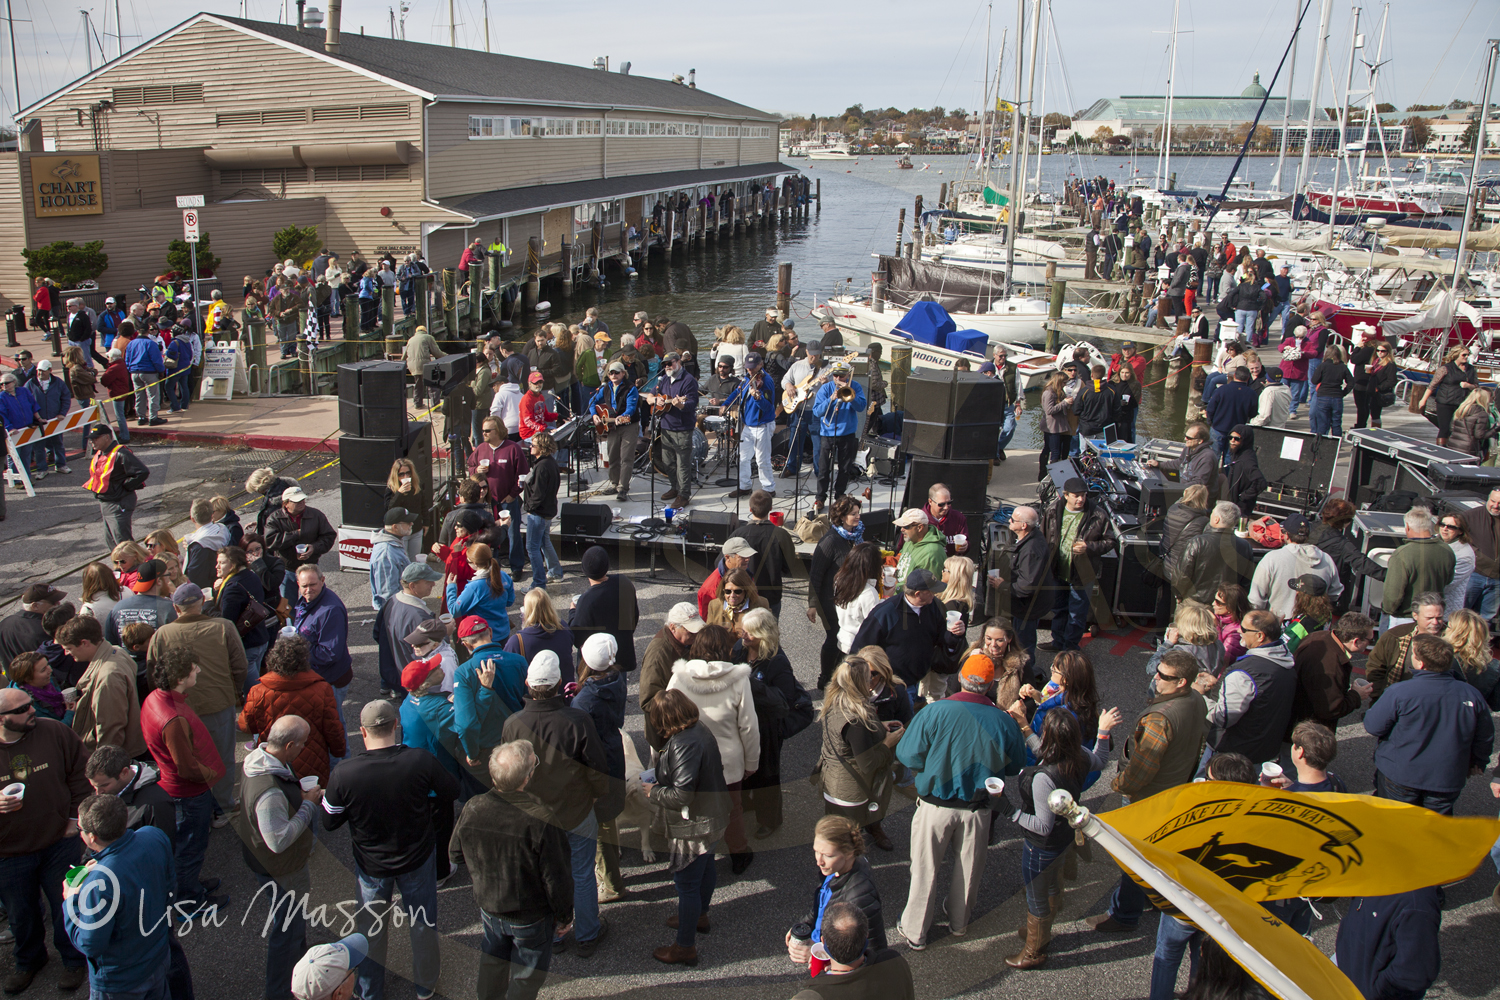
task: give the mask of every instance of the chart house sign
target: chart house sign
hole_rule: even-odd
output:
[[[103,213],[100,177],[100,158],[96,155],[69,155],[65,156],[36,156],[29,159],[37,217],[71,216]]]

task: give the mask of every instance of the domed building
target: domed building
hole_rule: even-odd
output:
[[[1242,91],[1240,97],[1249,99],[1260,100],[1267,96],[1267,92],[1260,82],[1260,75],[1258,71],[1255,71],[1252,83]]]

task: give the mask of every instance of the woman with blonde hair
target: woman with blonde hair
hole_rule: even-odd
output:
[[[91,366],[82,348],[71,345],[64,349],[62,358],[65,380],[73,397],[78,400],[80,407],[85,409],[93,403],[96,392],[98,375]],[[90,425],[83,428],[81,432],[81,449],[87,454]],[[103,423],[109,423],[106,418]]]
[[[821,942],[823,919],[828,906],[842,902],[858,907],[865,915],[868,927],[867,948],[871,955],[888,946],[880,898],[869,861],[864,855],[863,837],[857,824],[841,816],[826,815],[815,824],[812,846],[813,856],[822,878],[813,896],[813,906],[800,923],[811,930],[811,937],[804,939],[788,931],[786,941],[789,956],[795,964],[809,965],[812,945]]]
[[[760,596],[749,573],[742,569],[736,569],[720,579],[715,598],[709,602],[706,620],[707,624],[722,626],[738,636],[742,634],[741,620],[748,611],[757,608],[769,608],[768,600]]]
[[[1490,440],[1500,428],[1496,428],[1490,417],[1491,394],[1488,390],[1481,388],[1471,391],[1454,412],[1451,428],[1451,447],[1483,459],[1488,451]]]
[[[753,836],[759,840],[771,836],[783,823],[781,751],[789,722],[804,728],[811,717],[811,702],[797,681],[786,653],[782,647],[779,622],[768,608],[750,610],[742,619],[744,653],[751,670],[751,684],[760,737],[760,764],[756,771],[743,780],[744,810],[756,812],[757,827]]]
[[[562,623],[551,598],[545,588],[534,588],[523,596],[523,627],[505,642],[504,651],[520,654],[530,664],[540,650],[552,650],[558,657],[564,684],[574,682],[573,633]]]
[[[82,602],[78,614],[91,617],[102,623],[108,619],[109,613],[121,598],[121,583],[114,575],[109,566],[97,561],[87,565],[83,571],[80,596]]]
[[[1500,663],[1492,655],[1488,625],[1478,613],[1467,609],[1461,609],[1448,614],[1448,623],[1442,638],[1453,647],[1455,657],[1462,669],[1466,681],[1483,695],[1491,711],[1500,711]]]
[[[1421,412],[1437,429],[1436,445],[1447,447],[1451,435],[1454,415],[1469,393],[1480,388],[1477,371],[1468,359],[1468,348],[1459,344],[1447,352],[1441,365],[1433,374],[1426,389],[1415,408],[1415,412]],[[1435,406],[1432,414],[1426,413],[1429,401]]]
[[[121,541],[111,550],[111,559],[121,587],[129,588],[138,581],[139,566],[153,557],[139,544],[133,541]]]
[[[414,462],[406,457],[394,461],[388,476],[384,497],[386,511],[398,507],[404,508],[419,517],[406,540],[407,557],[414,562],[419,561],[424,557],[422,544],[424,532],[422,521],[428,507],[425,489]]]
[[[745,376],[744,361],[745,357],[748,352],[744,331],[736,325],[729,325],[724,328],[722,342],[716,345],[714,349],[715,364],[721,358],[727,355],[733,357],[735,364],[734,374],[739,377]]]
[[[1157,667],[1165,653],[1173,649],[1181,649],[1193,655],[1197,661],[1199,672],[1217,676],[1225,663],[1224,650],[1219,637],[1219,623],[1211,609],[1195,600],[1185,599],[1178,606],[1172,625],[1165,630],[1164,638],[1146,665],[1148,687],[1152,692]]]
[[[1045,478],[1048,462],[1064,459],[1069,452],[1073,435],[1073,411],[1064,390],[1069,379],[1060,369],[1048,377],[1042,391],[1042,411],[1041,428],[1043,432],[1043,442],[1039,457],[1039,478]]]
[[[966,556],[952,555],[945,560],[940,580],[948,586],[938,597],[946,612],[959,612],[966,630],[970,626],[973,609],[974,591],[973,583],[976,567],[974,561]]]
[[[893,784],[894,749],[905,729],[898,721],[882,725],[871,699],[871,668],[869,662],[860,656],[847,656],[837,668],[826,687],[819,715],[822,725],[820,772],[826,814],[842,816],[866,828],[879,827],[888,807]]]
[[[250,495],[263,497],[262,503],[256,517],[256,533],[263,537],[265,533],[265,522],[271,511],[280,508],[282,492],[296,485],[296,481],[290,478],[278,476],[273,468],[263,467],[251,471],[245,483],[245,489]]]

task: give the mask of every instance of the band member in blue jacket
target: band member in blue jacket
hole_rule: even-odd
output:
[[[837,362],[830,368],[830,380],[820,387],[813,401],[813,412],[818,420],[818,432],[822,440],[817,472],[818,484],[814,513],[821,516],[828,496],[834,465],[838,467],[833,492],[834,500],[843,495],[848,484],[856,449],[859,415],[864,412],[866,401],[864,389],[852,379],[852,370],[847,363]]]
[[[773,495],[775,486],[772,476],[771,457],[772,438],[774,434],[777,393],[777,382],[765,371],[761,354],[751,351],[744,358],[745,376],[723,404],[727,411],[739,405],[743,414],[743,430],[740,451],[739,486],[727,495],[734,500],[751,494],[751,463],[753,458],[758,466],[762,488]]]

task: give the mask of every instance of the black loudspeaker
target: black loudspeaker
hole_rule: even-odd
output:
[[[910,464],[902,506],[907,509],[926,505],[929,490],[935,484],[942,483],[950,490],[955,507],[971,518],[970,533],[973,538],[976,526],[971,520],[989,507],[987,492],[990,475],[989,463],[985,461],[938,461],[927,458],[913,458]]]
[[[398,407],[360,406],[361,437],[387,437],[393,439],[401,439],[407,435],[410,427],[406,409],[404,405]]]
[[[339,441],[340,476],[342,481],[374,485],[384,488],[393,463],[405,453],[405,443],[395,438],[342,436]]]
[[[936,370],[922,369],[910,373],[907,377],[904,413],[907,421],[919,421],[938,424],[946,424],[952,421],[953,372]]]
[[[341,484],[342,524],[367,528],[383,528],[386,507],[384,501],[384,483],[373,484],[344,480]]]
[[[1154,543],[1139,535],[1122,536],[1114,610],[1120,614],[1135,618],[1155,615],[1162,564],[1158,543]],[[1166,623],[1158,622],[1158,627],[1165,627]]]
[[[905,417],[902,430],[902,447],[907,454],[921,457],[967,461],[992,459],[996,453],[1000,428],[1004,418],[1004,387],[997,381],[974,372],[917,372],[910,376],[907,384]]]
[[[593,538],[601,538],[613,522],[613,510],[608,504],[564,503],[560,505],[560,534],[565,537],[583,536]]]
[[[738,514],[731,512],[694,510],[687,515],[685,533],[686,540],[692,544],[722,546],[737,527],[739,522]]]
[[[359,374],[359,402],[366,408],[374,407],[391,408],[405,406],[405,388],[406,368],[401,362],[378,360],[355,363],[361,367]]]
[[[478,356],[470,351],[446,355],[430,361],[424,365],[422,374],[424,382],[429,391],[435,389],[445,395],[463,383],[468,381],[477,369]]]
[[[1004,420],[1005,390],[1000,380],[987,377],[976,372],[953,372],[954,383],[951,422],[957,425],[986,425]]]
[[[345,398],[341,393],[338,403],[339,413],[339,429],[343,435],[362,436],[362,428],[361,409],[357,401]],[[342,381],[343,373],[339,372]]]
[[[419,478],[429,498],[435,496],[432,468],[432,438],[430,422],[422,421],[410,424],[406,437],[406,444],[404,455],[415,464]]]
[[[378,359],[339,365],[337,380],[340,404],[340,429],[343,434],[358,437],[404,439],[408,432],[405,392],[405,369],[402,363]]]
[[[868,509],[862,512],[861,519],[864,526],[864,539],[893,546],[895,542],[894,522],[897,512],[888,508]]]

